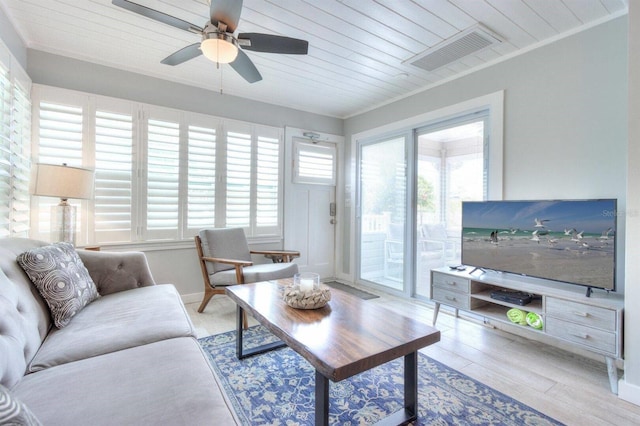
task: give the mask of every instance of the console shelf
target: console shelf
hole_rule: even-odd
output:
[[[573,347],[603,355],[606,360],[612,392],[617,393],[617,385],[618,379],[616,361],[622,360],[623,337],[622,328],[624,299],[620,294],[597,292],[586,298],[584,288],[550,281],[496,272],[476,272],[472,274],[462,271],[452,271],[448,267],[431,270],[431,298],[435,303],[433,322],[435,326],[441,304],[476,314],[484,318],[486,322],[493,322],[502,324],[526,335],[535,336],[550,344],[561,344],[566,347]],[[543,328],[539,330],[525,325],[514,324],[507,317],[507,311],[513,308],[538,314],[543,319]],[[532,301],[523,306],[492,298],[490,293],[496,290],[506,290],[521,291],[532,295]]]

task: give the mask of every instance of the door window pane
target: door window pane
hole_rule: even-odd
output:
[[[361,207],[360,240],[360,278],[387,287],[398,290],[404,290],[404,267],[405,255],[404,251],[406,188],[405,137],[401,137],[362,146],[360,158],[360,201]]]

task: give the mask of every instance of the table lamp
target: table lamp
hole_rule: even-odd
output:
[[[75,245],[76,229],[76,207],[68,203],[68,199],[89,199],[93,198],[94,180],[94,171],[87,169],[67,166],[66,164],[58,165],[37,163],[35,169],[32,194],[37,196],[60,197],[60,203],[51,207],[51,231],[52,241],[69,242]]]

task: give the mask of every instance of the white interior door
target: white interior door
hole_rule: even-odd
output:
[[[338,170],[338,141],[336,136],[314,133],[313,140],[304,136],[302,130],[287,128],[285,135],[287,143],[285,157],[285,204],[284,249],[300,250],[302,256],[296,260],[301,271],[315,272],[320,274],[321,278],[333,278],[335,274],[336,198],[336,174]],[[333,176],[327,174],[332,168]]]

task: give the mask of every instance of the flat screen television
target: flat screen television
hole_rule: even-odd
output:
[[[615,291],[617,203],[616,199],[600,199],[596,200],[500,201],[462,202],[462,231],[461,262],[467,266],[540,278],[588,287],[587,296],[592,288]]]

